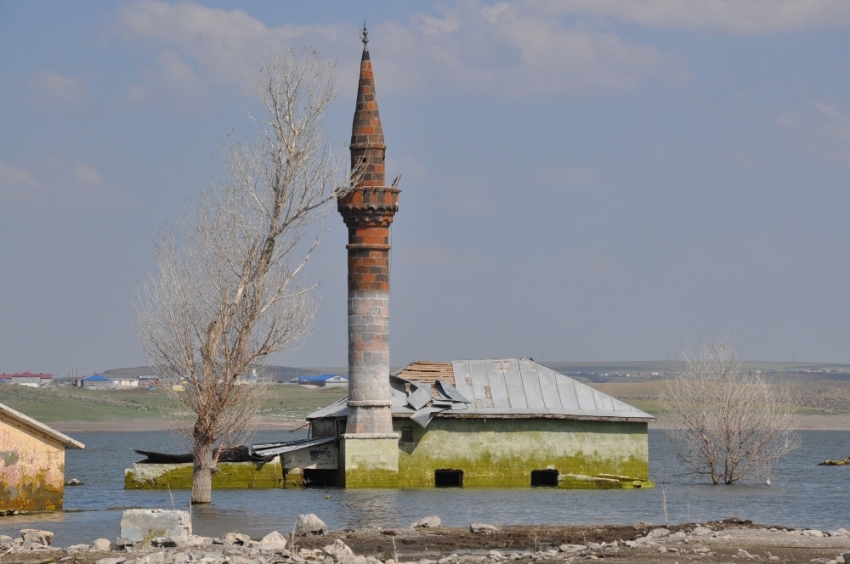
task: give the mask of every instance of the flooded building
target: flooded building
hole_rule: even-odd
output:
[[[389,367],[389,228],[400,205],[397,181],[387,187],[384,174],[385,143],[379,113],[366,29],[351,142],[351,168],[361,173],[352,191],[337,203],[349,232],[348,254],[349,397],[308,416],[311,426],[311,444],[281,453],[287,483],[331,483],[345,487],[512,486],[605,487],[644,487],[649,483],[647,423],[654,417],[528,359],[457,361],[449,363],[416,362],[391,377]]]
[[[655,417],[528,359],[458,360],[450,363],[416,362],[390,377],[392,428],[397,437],[395,448],[398,470],[392,482],[379,485],[403,487],[513,487],[546,486],[566,488],[637,488],[653,486],[649,479],[647,424]],[[324,449],[324,459],[315,456],[304,468],[292,468],[299,460],[294,456],[282,458],[288,484],[311,483],[358,486],[344,481],[348,473],[331,448]],[[331,446],[342,442],[347,433],[349,409],[346,398],[309,415],[314,444],[323,439]]]
[[[44,511],[61,510],[63,503],[64,490],[65,448],[83,449],[83,444],[5,405],[0,403],[0,512],[19,510],[34,511]]]

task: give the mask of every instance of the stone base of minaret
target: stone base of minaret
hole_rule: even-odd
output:
[[[342,486],[346,488],[398,488],[398,465],[399,451],[398,444],[399,436],[395,434],[358,434],[342,434],[340,458]]]

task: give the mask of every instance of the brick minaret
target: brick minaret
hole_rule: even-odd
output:
[[[349,230],[348,256],[349,393],[348,412],[344,449],[346,486],[368,486],[391,485],[383,478],[377,480],[360,472],[354,475],[351,464],[366,471],[377,463],[378,475],[394,469],[386,467],[387,460],[379,462],[360,459],[373,449],[377,458],[395,458],[394,467],[397,474],[397,436],[393,432],[390,404],[389,367],[389,227],[398,208],[399,190],[394,186],[385,186],[384,164],[386,147],[379,115],[367,33],[364,27],[363,34],[364,48],[361,59],[359,85],[351,141],[351,167],[356,179],[355,187],[338,201],[338,208]],[[351,441],[357,439],[357,447]]]

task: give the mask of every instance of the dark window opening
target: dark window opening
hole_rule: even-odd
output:
[[[558,487],[558,478],[559,474],[558,470],[533,470],[531,473],[531,487]]]
[[[408,443],[413,442],[413,431],[412,427],[402,427],[401,432],[401,442]]]
[[[338,470],[318,469],[303,469],[303,478],[305,487],[337,487]]]
[[[463,487],[463,470],[440,469],[435,471],[435,487]]]

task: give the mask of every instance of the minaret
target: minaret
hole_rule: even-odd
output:
[[[368,34],[364,25],[362,40],[364,44],[351,142],[351,167],[355,180],[354,188],[338,200],[338,208],[348,228],[348,316],[349,338],[349,394],[347,423],[342,445],[343,480],[346,487],[395,487],[398,469],[398,436],[393,432],[389,380],[389,227],[398,208],[399,189],[385,185],[384,164],[386,147],[379,115],[372,67],[368,45]]]

